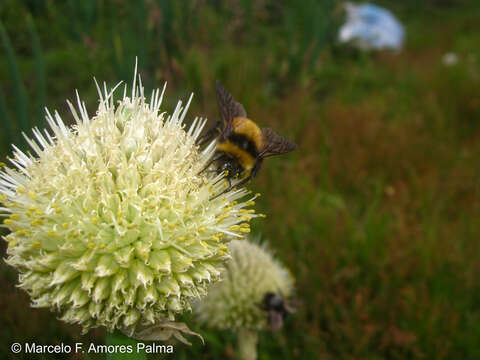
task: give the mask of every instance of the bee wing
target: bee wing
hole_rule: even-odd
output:
[[[278,155],[290,152],[296,149],[297,145],[296,144],[277,134],[270,128],[263,128],[262,132],[264,140],[264,146],[262,150],[259,155],[261,158],[270,157],[268,156]]]
[[[247,114],[242,104],[236,101],[230,93],[223,87],[219,81],[216,81],[216,87],[217,99],[219,108],[223,122],[224,131],[227,131],[231,129],[231,124],[232,120],[236,117],[247,117]]]
[[[283,325],[283,315],[279,312],[272,310],[268,312],[268,319],[270,327],[273,333],[281,329]]]

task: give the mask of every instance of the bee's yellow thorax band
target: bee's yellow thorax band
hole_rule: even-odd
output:
[[[245,135],[249,140],[253,141],[258,151],[260,151],[263,147],[263,136],[261,130],[256,123],[251,120],[247,118],[239,117],[233,118],[232,125],[235,133],[238,134]]]
[[[255,158],[250,154],[233,143],[229,141],[217,143],[217,150],[218,150],[231,155],[235,157],[243,168],[247,171],[250,171],[253,167],[255,163]]]

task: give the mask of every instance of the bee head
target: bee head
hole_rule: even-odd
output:
[[[229,159],[221,162],[217,169],[217,170],[219,174],[223,172],[227,175],[225,176],[229,178],[237,177],[242,174],[244,169],[241,166],[238,162],[233,159]]]

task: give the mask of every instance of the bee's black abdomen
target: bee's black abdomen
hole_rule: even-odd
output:
[[[227,140],[239,147],[243,150],[247,152],[255,158],[257,158],[259,153],[259,151],[256,146],[255,143],[246,136],[242,134],[230,133]]]

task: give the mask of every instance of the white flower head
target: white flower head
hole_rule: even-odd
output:
[[[262,330],[268,327],[268,313],[261,307],[267,293],[282,295],[285,298],[290,296],[293,290],[294,280],[290,272],[274,259],[266,248],[245,240],[232,240],[229,245],[232,258],[227,262],[222,281],[213,284],[209,290],[208,295],[196,304],[195,311],[200,321],[208,326],[220,329],[228,329],[238,331],[245,330]]]
[[[81,324],[85,332],[92,327],[105,326],[110,330],[120,329],[131,335],[141,327],[175,320],[175,314],[191,309],[190,301],[206,294],[207,285],[219,279],[222,265],[229,257],[228,241],[249,232],[249,220],[257,216],[250,207],[255,196],[244,202],[236,202],[249,193],[244,189],[230,189],[220,196],[227,185],[222,174],[201,171],[210,160],[215,150],[214,141],[201,151],[195,143],[207,120],[196,118],[187,131],[183,122],[191,100],[183,108],[180,100],[171,116],[160,110],[164,91],[154,90],[149,102],[145,98],[142,85],[137,86],[134,81],[131,97],[127,96],[125,87],[123,99],[114,105],[113,94],[115,89],[99,91],[100,103],[95,116],[91,118],[77,94],[78,109],[68,102],[76,124],[68,129],[56,111],[53,117],[47,110],[47,119],[52,132],[33,129],[34,138],[25,137],[36,155],[25,153],[14,146],[13,167],[4,166],[0,173],[0,200],[4,205],[0,210],[7,217],[3,224],[12,232],[4,238],[8,242],[7,263],[19,271],[19,286],[30,294],[33,307],[46,307],[60,311],[64,321]]]

